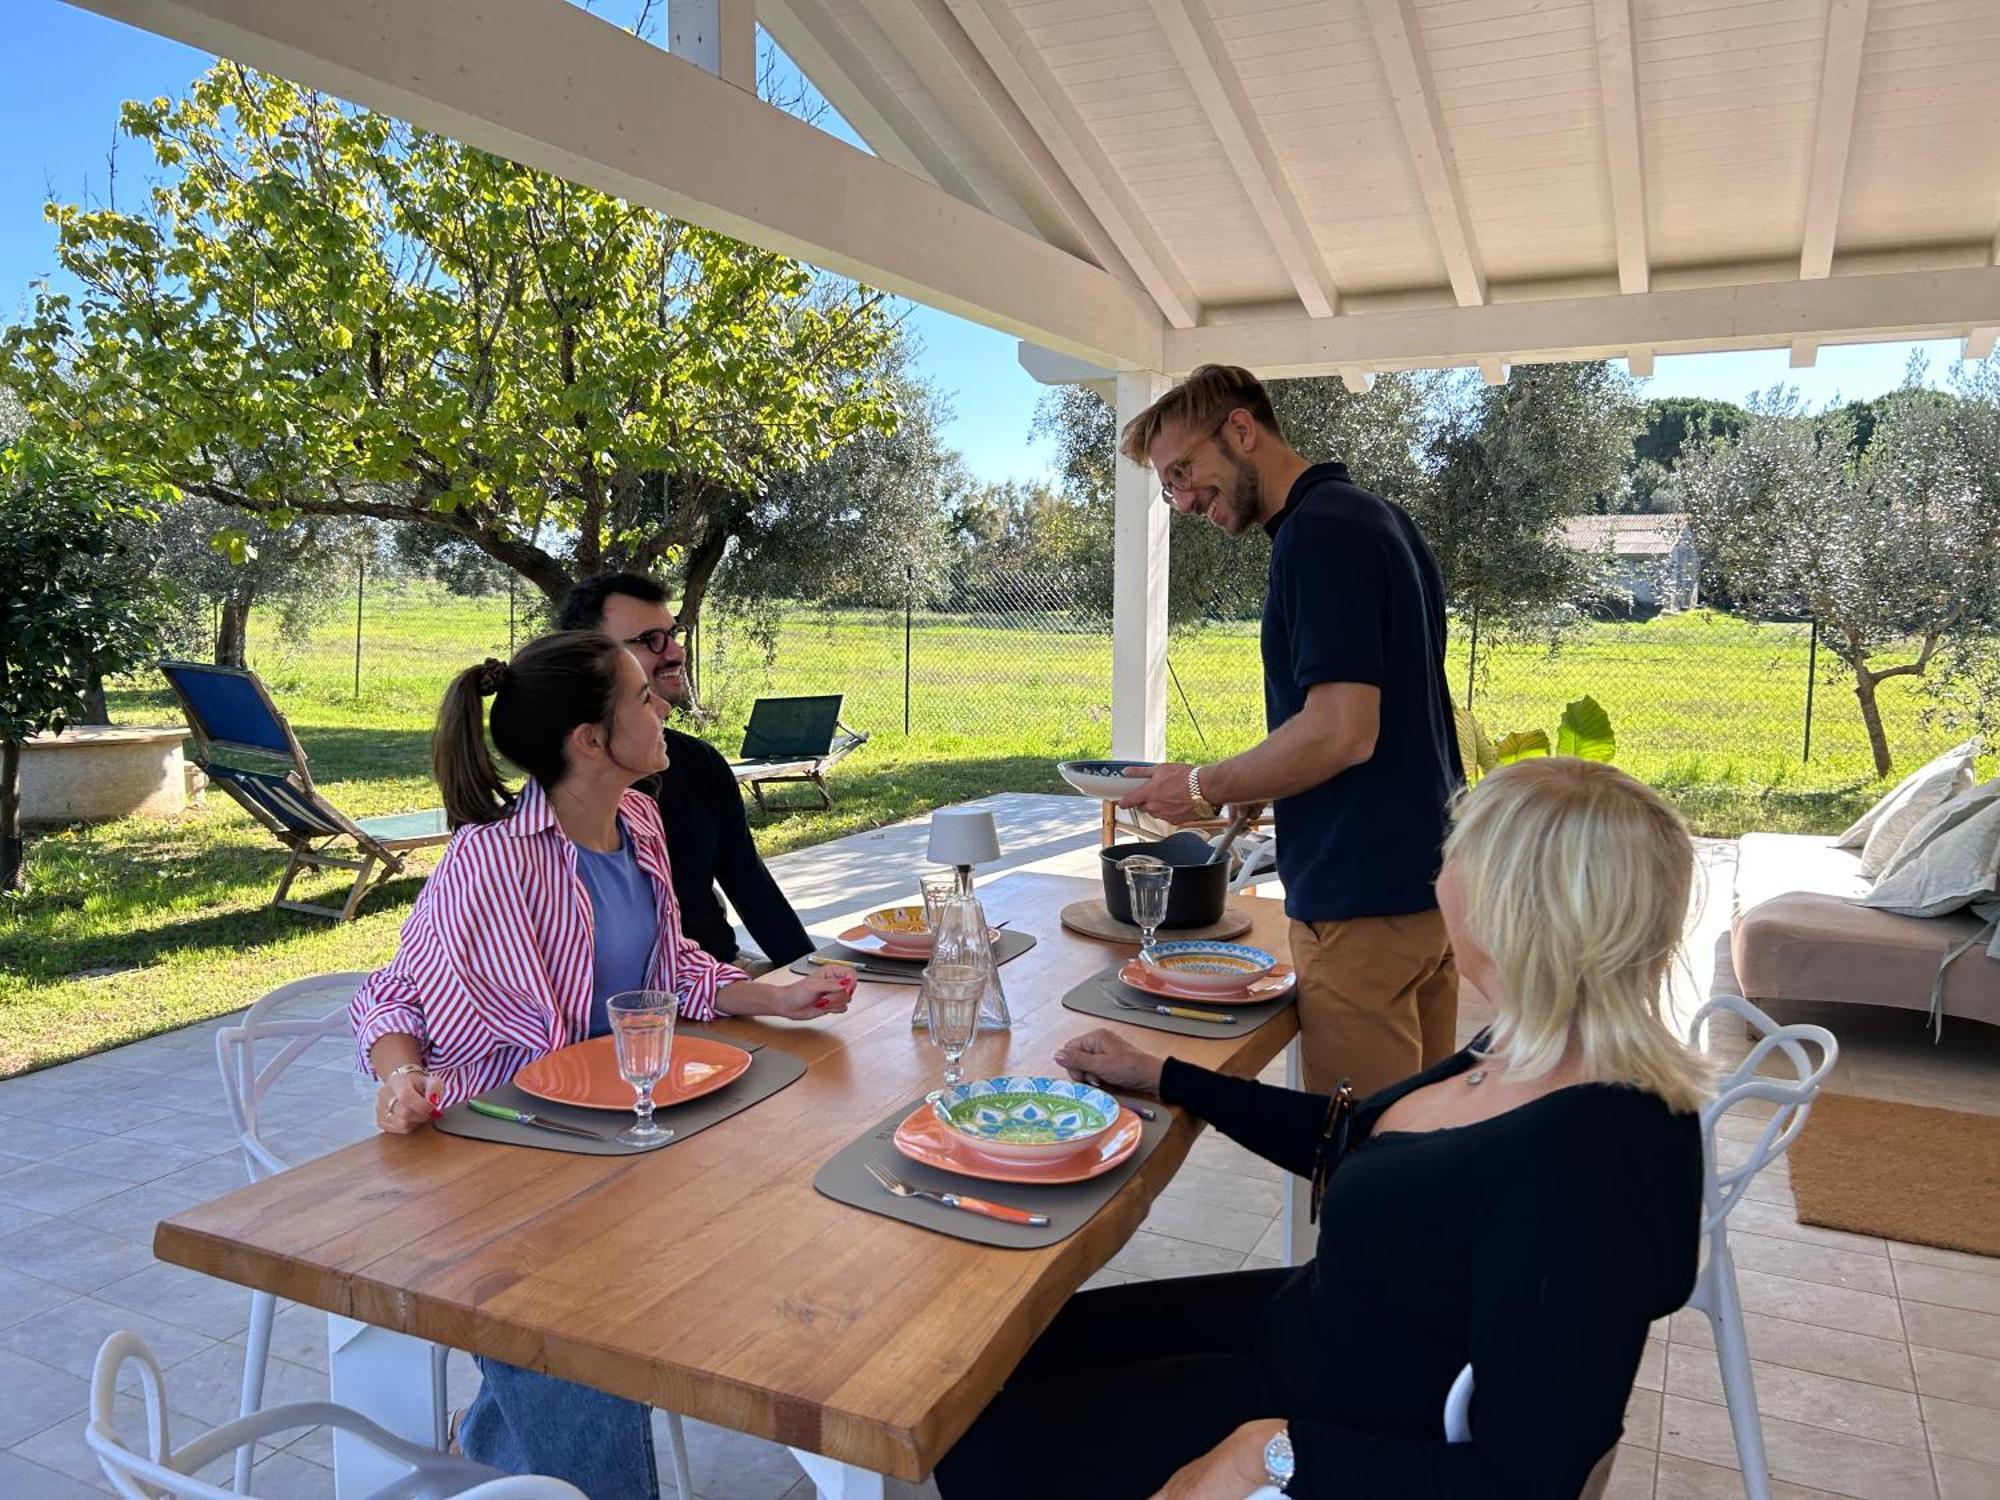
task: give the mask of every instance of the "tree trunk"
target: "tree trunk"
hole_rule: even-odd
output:
[[[26,885],[25,850],[20,817],[21,790],[20,785],[21,743],[13,739],[0,740],[0,891],[21,891]]]
[[[677,622],[685,628],[697,624],[712,577],[726,551],[728,539],[726,531],[709,533],[688,553],[682,594],[676,614]]]
[[[89,673],[88,685],[83,696],[83,713],[78,722],[83,725],[110,725],[110,719],[102,674],[93,665]]]
[[[217,666],[243,668],[246,664],[246,644],[248,603],[231,595],[223,603],[215,646],[214,661]]]
[[[1892,764],[1876,693],[1879,677],[1863,665],[1855,664],[1856,684],[1855,690],[1873,755],[1877,779],[1886,777],[1890,772]]]

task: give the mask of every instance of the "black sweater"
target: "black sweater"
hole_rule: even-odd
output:
[[[753,942],[773,964],[782,966],[811,951],[813,946],[799,920],[759,856],[751,836],[741,794],[727,760],[712,745],[670,727],[666,731],[669,768],[654,779],[654,792],[665,831],[675,894],[684,933],[717,960],[734,961],[740,952],[736,934],[715,887],[718,882],[741,918]]]
[[[1298,1269],[1271,1305],[1256,1348],[1264,1377],[1283,1400],[1298,1464],[1292,1497],[1370,1496],[1370,1500],[1541,1500],[1574,1495],[1617,1438],[1650,1323],[1685,1304],[1696,1279],[1703,1165],[1698,1117],[1674,1113],[1655,1096],[1613,1084],[1566,1087],[1499,1116],[1457,1129],[1372,1134],[1376,1120],[1402,1094],[1472,1066],[1464,1051],[1361,1103],[1345,1157],[1326,1185],[1315,1260]],[[1327,1110],[1327,1098],[1237,1079],[1169,1059],[1160,1092],[1287,1172],[1308,1176]],[[1441,1410],[1448,1389],[1466,1362],[1474,1366],[1473,1442],[1444,1443]]]

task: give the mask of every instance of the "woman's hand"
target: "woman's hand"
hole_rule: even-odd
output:
[[[1144,1051],[1107,1029],[1100,1028],[1072,1039],[1057,1050],[1053,1060],[1067,1071],[1072,1079],[1101,1087],[1152,1093],[1158,1092],[1163,1064],[1163,1060]]]
[[[741,981],[724,987],[716,993],[720,1011],[733,1016],[767,1015],[807,1021],[847,1011],[857,979],[853,970],[835,965],[788,984],[779,986],[765,981]]]
[[[408,1134],[429,1123],[439,1113],[433,1101],[437,1092],[434,1080],[428,1072],[405,1072],[392,1077],[379,1088],[376,1099],[376,1116],[378,1127],[387,1133]]]
[[[1243,1500],[1267,1484],[1263,1453],[1271,1438],[1288,1424],[1281,1418],[1266,1418],[1243,1424],[1212,1450],[1178,1470],[1153,1500]]]

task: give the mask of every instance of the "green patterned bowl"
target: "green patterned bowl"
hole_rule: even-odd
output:
[[[981,1156],[1012,1165],[1038,1165],[1059,1160],[1086,1147],[1115,1123],[1121,1106],[1110,1094],[1089,1085],[1042,1076],[1006,1076],[963,1082],[932,1097],[933,1110],[959,1141]]]

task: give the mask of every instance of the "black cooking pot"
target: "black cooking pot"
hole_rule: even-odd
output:
[[[1132,926],[1129,893],[1121,866],[1126,857],[1143,854],[1161,858],[1174,867],[1163,928],[1203,927],[1222,920],[1229,873],[1228,859],[1203,864],[1210,852],[1203,844],[1198,855],[1185,846],[1191,841],[1183,839],[1181,848],[1164,847],[1160,841],[1129,842],[1111,845],[1100,852],[1106,906],[1112,919]]]

